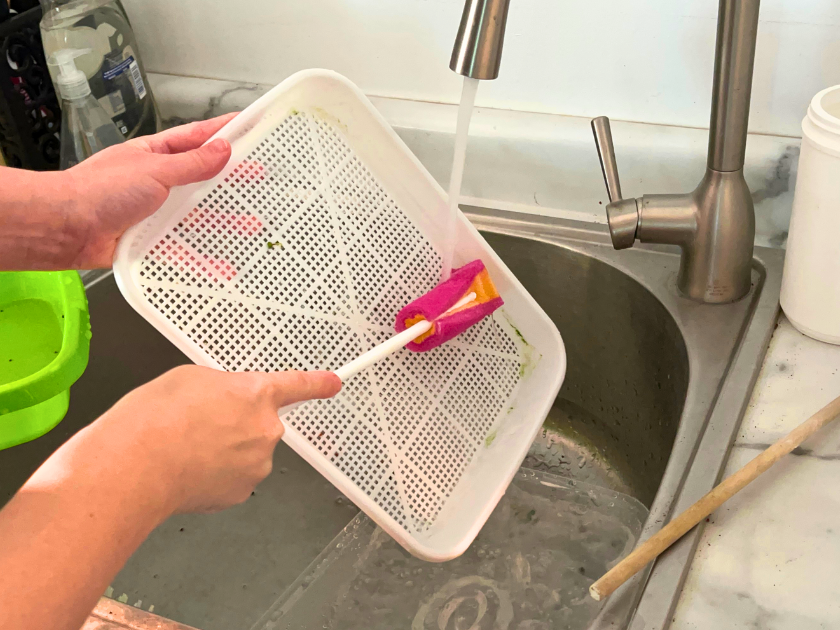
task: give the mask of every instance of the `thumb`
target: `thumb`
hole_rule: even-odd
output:
[[[264,375],[268,380],[273,404],[277,409],[297,402],[315,399],[321,399],[333,397],[341,390],[342,382],[334,372],[322,371],[305,372],[299,371],[269,373]]]
[[[169,188],[199,182],[212,178],[222,170],[230,158],[231,154],[231,147],[228,141],[223,139],[217,139],[198,148],[180,153],[170,154],[163,154],[156,156],[158,166],[156,175],[159,182]]]

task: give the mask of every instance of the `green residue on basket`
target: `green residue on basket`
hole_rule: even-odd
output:
[[[266,244],[267,248],[270,249],[278,248],[282,250],[284,247],[283,243],[280,241],[273,241],[275,242],[268,241]]]
[[[339,118],[331,114],[325,110],[319,107],[314,107],[313,111],[316,118],[320,118],[326,122],[338,127],[346,132],[348,129],[347,125],[343,123]]]
[[[521,379],[530,376],[537,364],[541,358],[541,354],[527,340],[519,329],[505,312],[501,312],[516,337],[520,348],[520,357],[519,376]]]
[[[292,108],[289,113],[291,116],[295,116],[300,114],[299,110],[295,108]]]
[[[489,448],[497,437],[497,430],[494,430],[490,433],[489,433],[485,439],[485,447]]]
[[[515,326],[509,318],[508,317],[508,321],[516,335],[517,335],[522,342],[522,343],[526,345],[530,345],[522,334],[520,330]]]
[[[4,310],[0,314],[0,385],[12,382],[34,374],[56,359],[56,349],[62,347],[62,327],[59,319],[50,304],[44,300],[32,299],[24,299],[2,305]]]

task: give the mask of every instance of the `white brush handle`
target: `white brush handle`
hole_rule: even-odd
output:
[[[361,371],[403,347],[427,331],[432,327],[432,322],[424,320],[419,322],[356,358],[333,372],[345,383]],[[303,401],[282,407],[278,411],[278,415],[283,416],[307,401]]]
[[[409,344],[417,338],[431,329],[433,322],[423,320],[413,325],[407,329],[361,355],[333,372],[344,382],[356,375],[363,370]],[[440,317],[446,316],[477,299],[476,293],[470,292],[463,297]],[[303,401],[283,407],[278,410],[278,415],[282,417],[307,401]]]
[[[335,371],[341,380],[345,382],[366,368],[405,346],[430,330],[433,324],[428,321],[424,320],[419,322],[363,354]]]
[[[341,380],[345,382],[369,366],[407,345],[418,337],[430,330],[434,323],[424,320],[417,323],[372,349],[335,371]],[[444,313],[441,317],[445,316],[475,300],[477,295],[471,291]]]

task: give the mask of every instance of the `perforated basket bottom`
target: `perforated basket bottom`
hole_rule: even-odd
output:
[[[437,285],[441,261],[434,248],[356,155],[330,121],[312,113],[294,112],[260,142],[242,163],[144,254],[138,276],[148,302],[225,370],[335,369],[392,335],[396,311]],[[523,360],[505,315],[498,313],[452,341],[428,353],[398,352],[350,381],[335,399],[309,403],[289,414],[285,421],[408,532],[419,533],[431,527],[478,449],[482,447],[515,396]]]

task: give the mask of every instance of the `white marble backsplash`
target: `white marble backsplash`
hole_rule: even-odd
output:
[[[453,103],[459,98],[461,80],[448,65],[465,0],[237,0],[124,0],[148,71],[273,85],[298,70],[315,67],[330,68],[352,79],[366,94],[417,101]],[[719,2],[712,0],[531,0],[510,2],[499,80],[488,82],[478,94],[477,104],[493,108],[588,117],[600,115],[655,124],[700,127],[708,124]],[[840,82],[840,4],[835,0],[761,0],[752,90],[750,129],[761,133],[797,136],[809,101],[820,90]]]
[[[604,223],[604,205],[607,199],[589,123],[586,118],[483,108],[477,108],[472,121],[461,201],[462,205],[475,205]],[[623,193],[629,195],[688,192],[699,183],[705,167],[708,132],[704,129],[616,121],[612,124]],[[800,139],[785,136],[750,134],[744,171],[756,205],[756,242],[761,245],[785,246],[790,216]],[[371,96],[371,100],[435,178],[446,190],[451,166],[456,109],[454,105]],[[165,124],[172,125],[243,109],[273,86],[158,74],[149,75]]]

